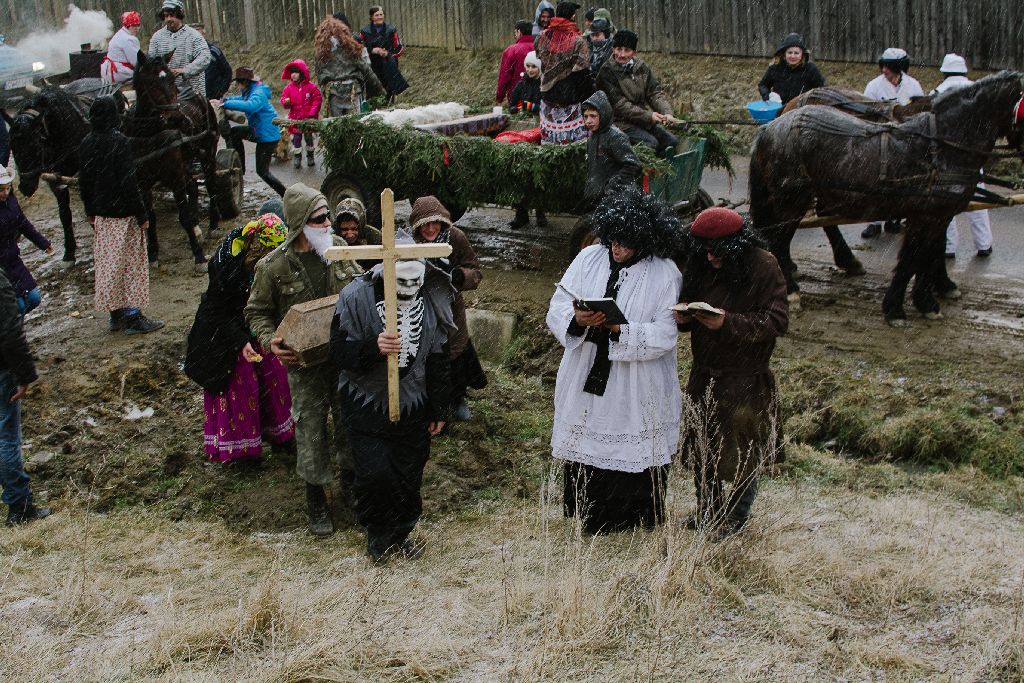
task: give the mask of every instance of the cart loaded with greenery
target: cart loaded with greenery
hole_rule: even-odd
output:
[[[321,188],[332,207],[345,196],[360,199],[367,208],[367,221],[372,225],[380,224],[379,196],[384,187],[391,187],[399,200],[435,194],[450,210],[455,221],[469,208],[486,205],[509,207],[523,206],[555,213],[585,215],[582,196],[587,170],[585,144],[559,145],[510,144],[482,135],[440,135],[410,127],[394,127],[371,118],[341,117],[317,122],[329,173]],[[660,159],[646,145],[635,148],[646,170],[641,180],[645,190],[654,192],[684,217],[712,205],[712,199],[699,187],[704,164],[731,169],[724,140],[714,128],[706,126],[686,128],[675,157],[668,161]],[[573,243],[588,232],[584,215],[574,231]]]

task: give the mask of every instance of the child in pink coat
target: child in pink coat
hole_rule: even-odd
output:
[[[303,59],[295,59],[286,66],[282,74],[282,80],[291,80],[284,89],[280,100],[282,105],[288,113],[288,117],[293,120],[314,119],[318,118],[322,102],[322,96],[318,87],[310,81],[309,69]],[[314,137],[312,132],[308,130],[304,132],[292,125],[288,130],[292,137],[294,160],[294,168],[301,168],[302,142],[305,140],[308,167],[314,167]]]

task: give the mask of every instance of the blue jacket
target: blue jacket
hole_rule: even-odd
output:
[[[224,100],[224,109],[243,112],[247,117],[253,139],[257,142],[277,142],[280,138],[280,130],[272,121],[277,113],[271,101],[271,89],[261,82],[251,83],[241,95],[230,97]]]

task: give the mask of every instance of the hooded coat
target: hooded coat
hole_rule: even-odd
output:
[[[541,0],[538,4],[535,13],[533,25],[533,31],[532,31],[534,39],[539,36],[543,29],[539,26],[539,19],[542,11],[546,10],[550,10],[553,19],[555,10],[555,5],[547,0]]]
[[[465,302],[462,292],[477,289],[482,279],[479,261],[468,239],[463,231],[452,224],[449,212],[434,196],[419,197],[414,204],[409,220],[415,242],[426,242],[421,232],[422,226],[433,221],[441,222],[444,226],[433,243],[448,242],[452,247],[452,254],[446,259],[432,259],[431,263],[450,275],[455,292],[452,304],[452,314],[457,330],[449,336],[449,349],[452,359],[457,358],[468,348],[470,341],[466,312]]]
[[[282,74],[282,80],[288,81],[282,93],[280,100],[282,107],[287,110],[290,118],[295,120],[314,119],[318,117],[322,103],[322,96],[319,88],[310,81],[310,71],[303,59],[296,59],[286,65]],[[301,75],[299,82],[291,81],[291,69],[297,69]],[[293,134],[298,129],[290,130]]]
[[[584,194],[588,202],[596,202],[604,195],[620,191],[635,185],[642,170],[642,165],[634,153],[628,136],[612,124],[613,116],[612,106],[604,92],[598,90],[584,104],[584,109],[593,108],[599,112],[600,124],[597,130],[591,134],[587,142],[587,159],[588,171]]]
[[[83,139],[79,149],[80,168],[78,176],[79,190],[87,215],[112,218],[137,217],[140,225],[147,221],[147,211],[138,184],[133,153],[129,139],[120,132],[121,119],[118,104],[112,96],[103,96],[94,101],[90,109],[90,124],[92,131]]]
[[[763,100],[767,100],[772,91],[776,92],[784,104],[803,93],[815,88],[822,87],[826,84],[825,79],[815,65],[809,61],[808,53],[799,34],[791,33],[783,41],[775,53],[776,61],[769,66],[758,85],[759,92]],[[791,47],[800,47],[804,52],[804,59],[795,67],[791,67],[785,62],[784,52]]]
[[[326,198],[314,189],[298,183],[289,187],[283,198],[286,224],[290,227],[285,242],[257,263],[250,293],[244,312],[245,319],[254,335],[265,349],[270,349],[273,335],[284,316],[292,306],[326,296],[336,295],[361,271],[354,261],[334,261],[327,265],[329,271],[327,292],[317,291],[294,247],[294,242],[303,230],[313,212],[322,203],[326,207]],[[345,241],[339,236],[333,235],[334,246],[345,246]]]
[[[241,95],[230,97],[224,100],[224,109],[243,112],[248,120],[251,134],[256,143],[277,142],[280,138],[280,130],[272,121],[278,115],[271,101],[271,89],[260,81],[250,81],[247,87],[243,90]]]
[[[632,64],[620,65],[613,59],[608,59],[600,68],[597,78],[597,87],[605,92],[614,110],[615,122],[623,131],[635,126],[648,131],[655,126],[651,117],[652,112],[673,116],[672,107],[659,82],[647,64],[640,58],[634,57]]]
[[[211,62],[205,74],[207,99],[221,99],[230,87],[233,75],[233,70],[222,49],[216,44],[206,41],[211,54]]]
[[[356,242],[353,246],[382,245],[382,236],[380,230],[367,225],[364,205],[356,198],[345,198],[338,203],[335,209],[335,225],[337,225],[340,217],[344,215],[352,215],[358,222],[358,236]],[[366,272],[380,261],[374,260],[357,260],[358,265]]]

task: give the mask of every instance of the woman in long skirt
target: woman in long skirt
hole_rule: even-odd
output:
[[[149,304],[149,271],[146,244],[146,230],[148,226],[148,212],[137,183],[134,159],[129,140],[119,130],[121,123],[118,103],[109,95],[95,100],[90,109],[90,125],[92,130],[83,140],[79,148],[81,167],[78,177],[80,193],[87,213],[94,227],[95,307],[110,314],[109,331],[123,331],[128,334],[148,333],[164,327],[163,321],[149,319],[142,315],[141,308]]]
[[[209,264],[209,286],[200,303],[188,340],[184,372],[204,388],[204,448],[211,460],[219,462],[259,458],[264,439],[275,445],[284,444],[294,438],[294,424],[291,414],[291,397],[285,368],[275,356],[262,348],[245,323],[243,312],[250,290],[256,262],[284,242],[288,230],[279,215],[283,211],[279,201],[272,200],[264,205],[258,218],[228,234]]]

